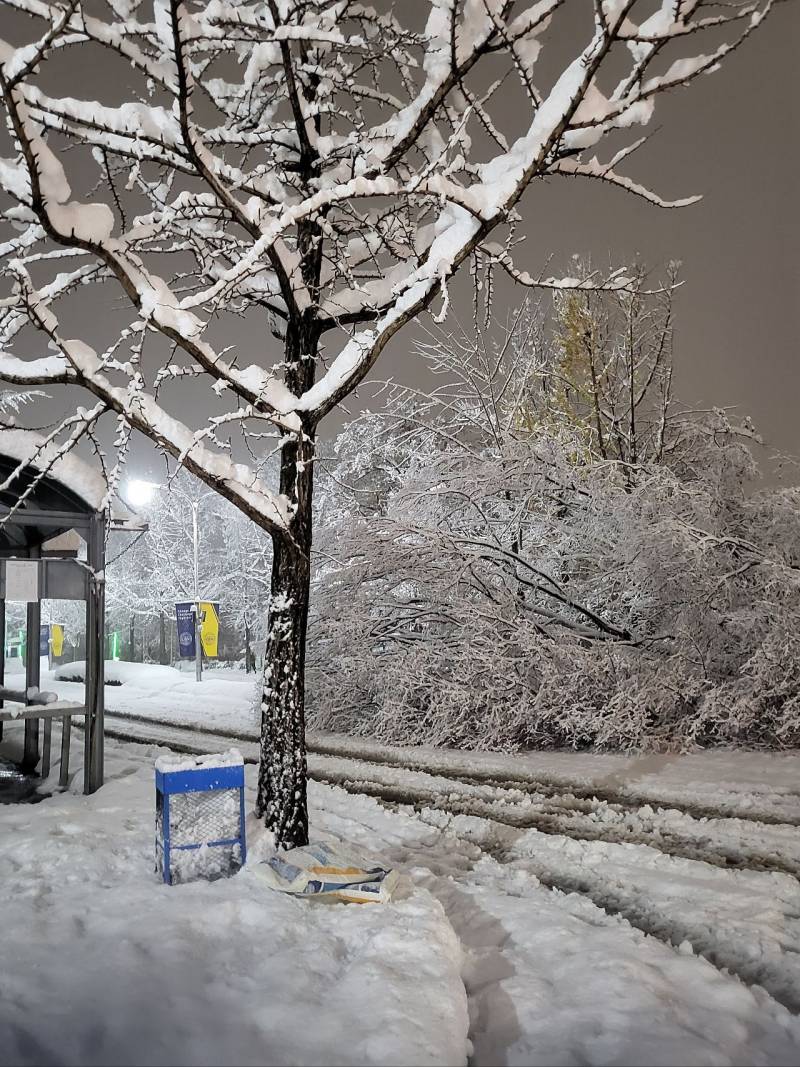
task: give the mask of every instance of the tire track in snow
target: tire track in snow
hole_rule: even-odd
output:
[[[781,952],[800,952],[800,944],[796,949],[782,942],[774,952],[771,935],[775,932],[766,929],[762,953],[735,952],[724,931],[715,937],[712,920],[706,924],[662,911],[645,897],[631,895],[627,887],[609,878],[604,885],[602,877],[590,863],[583,874],[582,865],[578,865],[569,873],[555,874],[548,865],[529,855],[515,855],[501,833],[499,841],[489,844],[484,835],[466,834],[451,824],[429,818],[424,808],[414,813],[422,824],[458,840],[509,869],[533,876],[544,887],[568,896],[577,895],[611,918],[618,917],[634,930],[653,938],[671,949],[685,954],[686,946],[691,946],[691,954],[704,959],[725,976],[737,979],[749,988],[758,987],[793,1014],[800,1014],[800,987],[796,976],[784,974],[775,965],[780,959]],[[373,798],[393,812],[404,806],[377,796]],[[502,829],[507,825],[487,818],[483,821]],[[800,914],[785,914],[788,919],[800,919]],[[473,856],[469,865],[474,868],[477,861]],[[768,957],[771,949],[775,958],[771,962]],[[457,923],[456,931],[462,936]]]
[[[400,769],[427,774],[465,784],[552,798],[566,808],[587,812],[596,809],[598,802],[606,804],[611,810],[636,812],[644,806],[678,811],[696,819],[738,819],[744,822],[770,826],[800,828],[800,816],[793,818],[765,810],[744,809],[734,802],[707,803],[637,790],[629,785],[613,788],[601,784],[587,785],[539,773],[524,776],[512,775],[500,777],[494,771],[473,767],[468,772],[431,757],[415,758],[413,750],[382,748],[379,757],[373,748],[359,744],[358,739],[344,743],[339,740],[327,740],[311,735],[307,741],[308,754],[353,760],[370,766]],[[107,717],[247,743],[258,743],[257,731],[248,732],[185,724],[129,713],[105,711]],[[797,800],[800,807],[800,791],[780,794]]]
[[[779,1003],[795,1014],[800,1013],[800,989],[795,978],[769,972],[769,964],[761,954],[749,959],[732,951],[732,946],[725,943],[724,937],[710,938],[711,928],[698,932],[697,924],[659,911],[650,902],[631,897],[624,888],[612,882],[604,886],[598,880],[584,876],[579,873],[554,875],[534,860],[525,860],[519,868],[534,874],[539,881],[548,888],[568,894],[577,894],[589,900],[608,915],[624,918],[631,926],[677,949],[686,944],[690,944],[695,955],[703,957],[724,973],[736,976],[747,986],[758,986],[764,989]],[[776,957],[785,951],[798,952],[784,943],[778,946]]]
[[[745,1021],[736,1014],[750,1002],[732,987],[729,995],[723,991],[728,982],[749,990],[764,1013],[778,1015],[787,1005],[736,969],[717,964],[709,954],[689,951],[688,944],[651,922],[632,922],[620,908],[604,907],[594,894],[574,890],[513,863],[505,845],[488,845],[484,837],[462,834],[450,823],[373,798],[392,818],[400,815],[422,827],[419,836],[386,834],[386,822],[377,817],[365,823],[362,809],[357,821],[391,850],[390,863],[429,869],[422,883],[441,901],[467,952],[464,979],[470,1005],[470,1036],[476,1051],[469,1063],[479,1065],[505,1062],[504,1051],[531,1027],[527,1040],[541,1052],[536,1034],[539,1021],[527,1017],[521,1031],[514,1009],[509,1013],[505,979],[516,998],[521,995],[515,964],[526,957],[527,989],[538,1004],[550,997],[555,1014],[575,991],[569,980],[563,986],[562,962],[571,952],[550,928],[552,920],[587,923],[586,932],[572,931],[582,945],[575,956],[585,954],[587,935],[592,942],[594,963],[608,971],[601,988],[615,1002],[616,993],[634,970],[647,991],[652,988],[652,965],[658,971],[682,970],[690,984],[685,988],[681,983],[677,1009],[672,998],[663,1006],[660,985],[655,994],[659,1026],[674,1008],[677,1017],[666,1026],[686,1025],[686,1011],[695,995],[723,1034],[733,1021]],[[521,930],[495,922],[480,906],[464,908],[465,901],[479,906],[479,896],[487,890],[498,899],[519,899],[529,906],[518,911]],[[784,1049],[773,1061],[764,1048],[767,1059],[749,1059],[746,1050],[730,1061],[723,1057],[719,1062],[796,1062]],[[342,807],[342,825],[333,828],[347,838],[351,828],[345,804],[324,802],[326,816]],[[557,900],[547,904],[542,934],[535,932],[542,919],[542,900],[535,895],[539,886],[557,891]],[[704,966],[716,973],[721,983],[690,992]],[[618,975],[607,955],[627,957]],[[702,1031],[721,1055],[721,1038]],[[726,1024],[715,1014],[714,999],[720,1010],[733,1016]],[[590,993],[584,1012],[593,1019],[595,1007]],[[501,902],[495,915],[502,919],[508,907]],[[486,883],[487,862],[496,873]],[[633,1021],[623,1024],[635,1032],[638,1025]],[[578,1053],[574,1062],[590,1062]],[[598,933],[606,951],[595,944]],[[682,1062],[659,1058],[655,1062]],[[512,1009],[521,1007],[512,999]],[[531,927],[531,905],[535,916]]]
[[[756,853],[743,854],[734,847],[729,848],[706,839],[702,845],[662,827],[650,834],[639,828],[614,826],[604,822],[595,823],[588,819],[579,820],[574,813],[541,811],[513,811],[500,795],[491,800],[442,794],[434,790],[423,790],[418,786],[396,785],[342,773],[310,771],[309,776],[318,781],[333,785],[338,785],[355,794],[364,794],[421,810],[429,807],[449,814],[473,816],[518,830],[536,830],[550,836],[564,836],[578,841],[611,843],[625,845],[645,845],[665,855],[676,858],[704,862],[725,870],[743,870],[784,874],[794,878],[800,878],[800,863],[787,857],[782,858]],[[499,805],[508,810],[498,810]]]
[[[774,872],[800,879],[800,860],[751,850],[743,852],[741,843],[732,846],[710,841],[710,835],[701,833],[698,841],[682,835],[658,817],[651,804],[644,806],[654,814],[656,824],[649,833],[644,827],[608,822],[607,814],[621,814],[639,809],[611,805],[608,801],[576,799],[571,791],[535,802],[538,810],[531,810],[533,805],[520,805],[514,786],[474,784],[467,776],[425,774],[433,780],[442,779],[443,785],[399,784],[370,777],[369,769],[398,769],[387,764],[341,756],[330,758],[357,765],[355,772],[334,766],[319,766],[320,759],[310,761],[309,776],[314,780],[417,809],[431,808],[455,815],[471,815],[520,830],[536,830],[549,835],[564,836],[577,840],[637,845],[644,844],[672,857],[706,862],[723,869]],[[141,743],[165,743],[183,752],[194,753],[205,750],[198,739],[208,737],[214,742],[221,739],[252,745],[255,751],[246,757],[248,762],[258,762],[258,746],[254,740],[243,735],[215,730],[203,730],[139,717],[115,715],[147,728],[142,732],[129,726],[124,730],[106,727],[106,736]],[[493,789],[495,795],[479,796],[447,792],[447,782],[480,789]],[[361,764],[369,768],[364,774]],[[755,820],[743,820],[752,825]]]
[[[615,883],[605,885],[591,872],[556,873],[534,857],[511,855],[508,845],[508,834],[516,831],[539,830],[548,836],[566,838],[579,845],[610,843],[642,848],[659,855],[665,860],[676,859],[719,867],[735,875],[727,862],[715,862],[696,851],[690,856],[679,855],[646,840],[615,842],[599,833],[592,837],[550,821],[545,829],[536,825],[532,815],[517,818],[510,813],[501,816],[489,802],[458,798],[435,791],[365,779],[356,779],[346,773],[311,771],[309,776],[320,783],[339,787],[353,794],[370,796],[391,810],[401,807],[411,808],[420,822],[442,831],[443,825],[425,816],[436,811],[451,820],[465,814],[499,830],[500,844],[490,847],[448,825],[448,833],[510,867],[514,865],[532,874],[547,888],[584,897],[606,914],[624,919],[630,926],[675,949],[685,942],[723,973],[729,973],[749,986],[760,985],[778,1002],[794,1012],[800,1011],[800,990],[790,981],[764,974],[763,961],[756,959],[748,961],[731,953],[724,943],[715,943],[711,924],[700,937],[696,929],[672,915],[662,914],[648,902],[626,891],[625,886]],[[122,730],[113,728],[105,730],[109,737],[141,744],[160,744],[188,754],[204,753],[221,741],[240,740],[233,735],[162,724],[147,720]],[[251,749],[242,753],[246,763],[258,763],[258,746],[253,742],[246,742]],[[763,874],[764,867],[743,866],[743,870]]]

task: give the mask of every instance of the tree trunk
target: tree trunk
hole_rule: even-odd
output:
[[[305,650],[310,588],[310,557],[312,538],[312,502],[315,429],[307,424],[302,434],[288,437],[281,450],[280,491],[295,505],[289,534],[273,538],[273,557],[263,682],[259,774],[256,813],[274,833],[276,846],[286,849],[308,844],[308,819],[306,793],[307,775],[305,736]],[[286,383],[297,396],[313,383],[318,336],[312,327],[286,336]]]
[[[292,538],[275,539],[274,545],[263,682],[259,777],[256,813],[274,833],[277,847],[290,848],[308,843],[308,820],[306,796],[305,697],[305,651],[310,585],[310,557],[312,521],[313,439],[305,438],[299,446],[287,443],[282,452],[282,476],[294,479],[297,507],[292,528]]]
[[[294,546],[280,542],[275,546],[263,683],[261,745],[258,792],[256,812],[273,832],[278,847],[291,848],[308,843],[308,819],[306,797],[306,764],[304,687],[305,641],[309,594],[309,560]]]

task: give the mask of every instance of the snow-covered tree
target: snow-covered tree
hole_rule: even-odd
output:
[[[180,469],[153,493],[150,503],[138,509],[148,529],[134,537],[130,544],[121,547],[107,569],[107,612],[113,624],[124,626],[131,615],[139,618],[143,626],[148,619],[158,621],[162,634],[167,625],[174,626],[174,602],[194,599],[193,509],[196,509],[199,538],[198,567],[198,598],[218,602],[226,631],[235,633],[238,647],[251,669],[254,660],[253,643],[263,641],[269,590],[272,543],[263,530],[232,505]]]
[[[441,297],[440,317],[448,310],[448,279],[469,259],[505,271],[522,284],[566,289],[627,285],[624,276],[545,278],[532,252],[520,263],[517,205],[545,177],[601,181],[660,206],[674,206],[623,173],[621,164],[643,142],[630,131],[651,124],[658,96],[713,70],[760,24],[772,0],[713,6],[698,0],[597,0],[573,22],[574,0],[429,0],[422,22],[416,5],[372,6],[345,0],[144,0],[6,0],[5,8],[30,17],[30,40],[19,48],[0,43],[1,81],[9,139],[0,185],[14,202],[4,218],[16,230],[0,245],[9,289],[0,326],[0,379],[23,388],[45,384],[70,413],[47,435],[65,450],[96,434],[106,413],[120,422],[108,479],[115,487],[131,431],[139,431],[270,533],[274,541],[257,808],[283,846],[307,840],[304,686],[315,444],[321,421],[363,382],[391,338]],[[89,284],[95,300],[118,300],[118,329],[86,329],[77,338],[68,307]],[[81,97],[82,73],[101,54],[107,66],[105,101]],[[279,484],[271,489],[262,473],[265,453],[279,451]],[[98,184],[86,187],[91,166]]]
[[[603,449],[593,419],[582,418],[583,406],[540,402],[564,386],[563,308],[559,299],[554,323],[535,307],[514,316],[508,329],[473,327],[462,334],[427,337],[421,345],[444,384],[429,393],[394,388],[383,411],[363,416],[341,434],[323,486],[310,643],[309,681],[314,725],[398,742],[500,748],[553,745],[659,748],[718,742],[796,744],[800,736],[800,490],[758,488],[752,451],[756,437],[747,419],[736,425],[723,411],[688,412],[664,400],[663,381],[672,378],[670,344],[657,342],[659,374],[647,373],[634,427],[641,454],[635,463],[629,455],[630,424],[620,420],[620,442]],[[665,326],[671,319],[669,294],[610,294],[595,312],[617,327],[596,350],[605,396],[630,396],[629,361],[615,358],[642,315]],[[580,377],[570,356],[573,385]]]
[[[628,290],[610,294],[602,292],[565,292],[555,294],[557,353],[546,379],[540,379],[528,421],[543,427],[554,418],[558,421],[566,416],[581,430],[591,454],[599,458],[619,460],[632,472],[637,464],[660,461],[667,446],[672,389],[673,294],[677,276],[677,265],[671,263],[662,289],[648,294],[646,275],[640,265],[629,271],[636,280]]]

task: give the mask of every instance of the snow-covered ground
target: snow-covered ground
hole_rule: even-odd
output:
[[[800,835],[799,755],[734,752],[639,757],[562,753],[517,756],[395,749],[341,737],[312,738],[310,800],[313,835],[367,850],[403,870],[401,899],[385,907],[320,906],[270,894],[248,868],[230,881],[165,889],[152,875],[153,762],[160,749],[108,741],[109,783],[91,799],[68,793],[32,806],[0,808],[0,884],[4,886],[3,960],[0,1007],[0,1063],[370,1063],[575,1064],[797,1064],[800,1058]],[[251,679],[177,676],[127,664],[123,685],[106,688],[110,709],[183,725],[168,727],[109,718],[109,726],[211,751],[228,746],[226,739],[185,728],[188,723],[255,736],[250,709]],[[250,824],[251,863],[264,854],[265,836]],[[20,736],[21,724],[10,725],[0,754]],[[72,757],[77,789],[81,763],[79,734]],[[42,682],[68,699],[67,684]],[[255,744],[239,745],[252,760]],[[248,767],[251,807],[254,768]]]
[[[230,880],[166,887],[154,875],[153,752],[108,745],[106,785],[91,798],[67,792],[37,804],[0,807],[0,884],[3,890],[0,983],[0,1064],[69,1065],[457,1064],[466,1061],[467,1001],[460,977],[461,948],[441,906],[423,886],[407,883],[403,898],[385,906],[323,906],[270,892],[251,872],[264,844],[250,826],[251,866]]]
[[[183,670],[161,665],[106,661],[106,704],[109,709],[154,718],[168,718],[174,721],[214,728],[230,728],[252,729],[254,721],[253,706],[256,683],[254,675],[230,668],[205,669],[201,683],[196,682],[193,662]],[[61,665],[54,671],[42,670],[41,688],[57,692],[62,699],[83,699],[84,683],[64,679],[84,676],[84,663]]]

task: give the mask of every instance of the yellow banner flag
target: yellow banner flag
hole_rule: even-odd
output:
[[[50,636],[51,652],[54,657],[59,657],[63,655],[64,641],[64,627],[60,624],[50,624]]]
[[[208,658],[216,658],[218,654],[219,622],[219,604],[210,602],[200,602],[201,621],[200,632],[201,643],[203,652]]]

